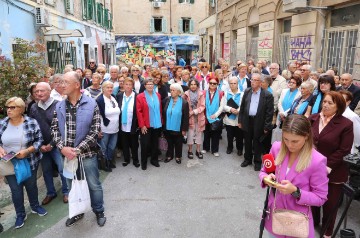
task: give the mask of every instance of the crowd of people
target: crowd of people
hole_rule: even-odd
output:
[[[23,186],[27,191],[32,211],[42,216],[48,213],[39,203],[37,196],[36,171],[41,163],[47,194],[41,205],[47,205],[57,196],[53,180],[53,164],[55,164],[62,181],[63,202],[67,204],[71,181],[64,168],[63,156],[70,160],[77,158],[82,159],[89,186],[92,207],[100,227],[107,221],[104,212],[102,187],[99,178],[99,168],[109,172],[116,168],[114,160],[117,148],[122,151],[124,167],[132,163],[136,168],[147,169],[149,156],[151,166],[160,167],[159,161],[167,163],[173,160],[180,165],[183,159],[183,144],[187,144],[187,159],[206,159],[206,155],[210,153],[217,158],[222,153],[230,154],[234,152],[234,140],[237,156],[245,155],[241,168],[254,164],[254,171],[260,171],[262,186],[271,185],[263,181],[264,177],[284,179],[276,189],[280,194],[271,197],[269,205],[276,200],[278,209],[288,205],[294,209],[307,212],[312,226],[320,223],[320,206],[323,210],[322,224],[331,219],[324,236],[331,237],[336,215],[331,213],[341,193],[341,185],[348,179],[348,169],[341,158],[360,147],[360,88],[354,84],[351,74],[345,73],[338,77],[336,68],[325,71],[321,69],[313,70],[309,63],[289,62],[286,69],[281,70],[279,64],[259,60],[257,64],[252,60],[238,61],[234,67],[221,58],[213,72],[208,62],[201,60],[192,66],[176,65],[176,61],[160,60],[152,65],[142,66],[122,63],[107,68],[91,59],[87,69],[78,68],[68,65],[62,74],[53,74],[48,82],[40,82],[29,86],[30,96],[26,102],[16,96],[6,101],[7,117],[0,122],[0,157],[11,151],[20,151],[16,158],[29,158],[33,177],[17,185],[15,175],[7,175],[17,218],[14,228],[22,228],[25,218]],[[279,168],[278,174],[267,175],[261,165],[262,154],[273,153]],[[219,147],[224,127],[226,131],[227,147],[223,149]],[[70,226],[82,218],[82,213],[67,220],[65,225]],[[265,225],[272,235],[277,235],[271,230],[271,218]],[[287,196],[301,191],[301,195]],[[166,151],[162,157],[161,149]]]

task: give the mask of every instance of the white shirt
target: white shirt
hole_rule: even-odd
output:
[[[141,85],[140,80],[134,80],[135,84],[134,82],[134,88],[136,93],[140,93],[139,92]]]
[[[60,94],[54,89],[53,89],[50,94],[50,98],[51,97],[56,100],[59,101],[61,101],[65,99],[60,95],[62,94]]]
[[[347,107],[342,115],[352,121],[353,123],[354,141],[352,147],[351,153],[355,153],[355,147],[358,147],[360,144],[360,117],[355,113],[348,107]]]
[[[130,97],[132,97],[131,98],[128,105],[127,116],[127,124],[121,124],[121,129],[122,131],[127,132],[131,132],[132,123],[133,115],[134,112],[133,111],[135,97],[135,93],[133,91],[129,97],[128,98],[124,92],[123,96],[121,112],[122,110],[123,112],[126,101],[128,101]],[[119,122],[121,123],[121,121]]]
[[[39,101],[38,104],[38,106],[44,110],[48,110],[46,109],[53,103],[54,99],[51,97],[50,96],[46,102]]]
[[[111,96],[111,99],[110,99],[105,96],[104,95],[105,109],[105,117],[111,121],[109,123],[106,127],[104,124],[102,119],[101,122],[101,129],[103,133],[112,134],[117,133],[119,130],[119,121],[120,109],[118,106],[118,104],[114,97]],[[112,106],[115,104],[115,107]]]

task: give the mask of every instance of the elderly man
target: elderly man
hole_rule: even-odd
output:
[[[267,65],[265,60],[259,60],[258,63],[261,67],[261,73],[265,75],[270,75],[270,66],[269,69],[267,69]]]
[[[263,140],[272,129],[273,128],[272,121],[274,110],[274,99],[271,93],[261,88],[261,83],[265,80],[260,74],[254,73],[251,79],[251,87],[246,89],[243,96],[240,108],[239,117],[238,119],[239,127],[242,128],[245,134],[245,148],[244,161],[241,165],[242,168],[252,164],[252,160],[254,156],[254,170],[258,172],[261,168],[261,153],[263,145]]]
[[[318,85],[317,81],[313,80],[310,76],[310,74],[312,71],[312,69],[311,65],[302,65],[300,69],[301,73],[301,77],[303,82],[308,81],[312,83],[314,87],[314,89],[317,89],[318,87]]]
[[[51,134],[54,142],[61,152],[63,156],[70,160],[77,158],[82,160],[90,193],[92,210],[96,215],[98,225],[102,226],[106,223],[106,218],[104,214],[104,209],[103,192],[101,183],[99,177],[96,140],[100,131],[100,116],[99,109],[95,101],[90,97],[81,95],[81,82],[79,76],[74,72],[70,72],[65,74],[63,78],[64,92],[68,97],[57,104],[51,127]],[[67,219],[66,224],[68,227],[73,225],[85,215],[83,213]],[[71,186],[71,180],[68,178],[68,185]]]
[[[36,94],[39,99],[38,103],[32,105],[29,116],[36,119],[40,127],[40,129],[44,139],[43,144],[40,149],[43,154],[43,157],[41,161],[41,164],[43,172],[43,176],[47,190],[47,194],[45,198],[42,202],[42,205],[45,205],[51,202],[57,195],[53,180],[53,174],[52,161],[56,164],[61,178],[62,184],[63,202],[66,203],[68,202],[68,196],[69,190],[66,181],[65,177],[63,175],[63,164],[62,157],[60,151],[56,148],[52,142],[51,132],[50,129],[52,120],[56,105],[59,102],[50,96],[51,89],[49,84],[45,82],[41,82],[36,85]]]
[[[352,93],[353,97],[353,99],[350,104],[349,107],[353,112],[360,100],[360,88],[357,86],[353,84],[353,79],[351,74],[347,73],[343,74],[342,74],[340,79],[341,83],[341,89],[346,90]]]
[[[51,96],[54,100],[61,101],[65,98],[66,98],[66,95],[63,94],[64,88],[63,90],[63,85],[61,84],[62,80],[63,74],[56,74],[52,76],[49,80],[52,90],[50,94],[50,98]]]
[[[287,67],[288,71],[290,71],[293,75],[294,73],[295,72],[297,68],[295,63],[293,62],[288,62]]]
[[[97,68],[97,66],[95,60],[96,59],[91,59],[89,60],[89,64],[87,68],[88,69],[89,69],[93,72],[91,73],[95,73]]]
[[[110,73],[110,77],[109,79],[113,84],[113,91],[112,93],[114,96],[117,95],[117,94],[119,90],[119,78],[118,80],[120,69],[118,65],[111,65],[109,69]]]
[[[288,88],[287,86],[286,79],[279,74],[279,64],[275,63],[272,63],[270,66],[270,75],[273,81],[270,87],[272,89],[274,97],[278,97],[274,100],[277,102],[281,94],[282,90]],[[274,105],[274,110],[277,111],[277,105]]]

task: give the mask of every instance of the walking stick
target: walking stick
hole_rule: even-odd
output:
[[[259,238],[262,238],[263,234],[264,227],[265,225],[265,221],[267,214],[268,202],[270,190],[270,188],[268,185],[267,189],[266,198],[264,203],[264,207],[261,221],[260,226]]]

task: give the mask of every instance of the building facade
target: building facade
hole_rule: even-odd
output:
[[[0,53],[2,57],[11,58],[12,53],[15,48],[14,41],[15,38],[22,38],[26,40],[37,40],[43,43],[46,47],[46,60],[50,67],[54,68],[58,72],[62,72],[66,64],[70,64],[83,68],[88,65],[89,59],[93,58],[99,63],[103,63],[107,65],[115,63],[115,46],[114,35],[112,31],[112,0],[16,0],[12,1],[4,0],[0,2],[0,34]]]
[[[207,14],[206,10],[209,3],[204,0],[134,0],[130,1],[114,1],[114,12],[119,13],[114,16],[114,25],[115,37],[117,42],[116,49],[116,57],[119,62],[130,62],[141,65],[147,64],[151,64],[157,56],[164,59],[171,58],[175,59],[178,55],[182,55],[189,65],[192,58],[197,56],[199,47],[199,39],[198,32],[200,20],[205,18]]]
[[[201,41],[200,54],[204,55],[206,59],[213,62],[217,57],[223,57],[234,65],[236,60],[261,59],[271,62],[278,62],[284,70],[288,61],[305,61],[310,63],[315,69],[320,67],[326,70],[332,67],[338,68],[340,74],[347,72],[351,73],[360,80],[360,53],[358,37],[360,18],[359,12],[360,8],[360,1],[346,0],[299,0],[295,1],[283,0],[216,0],[212,11],[209,16],[200,22],[200,29]]]

